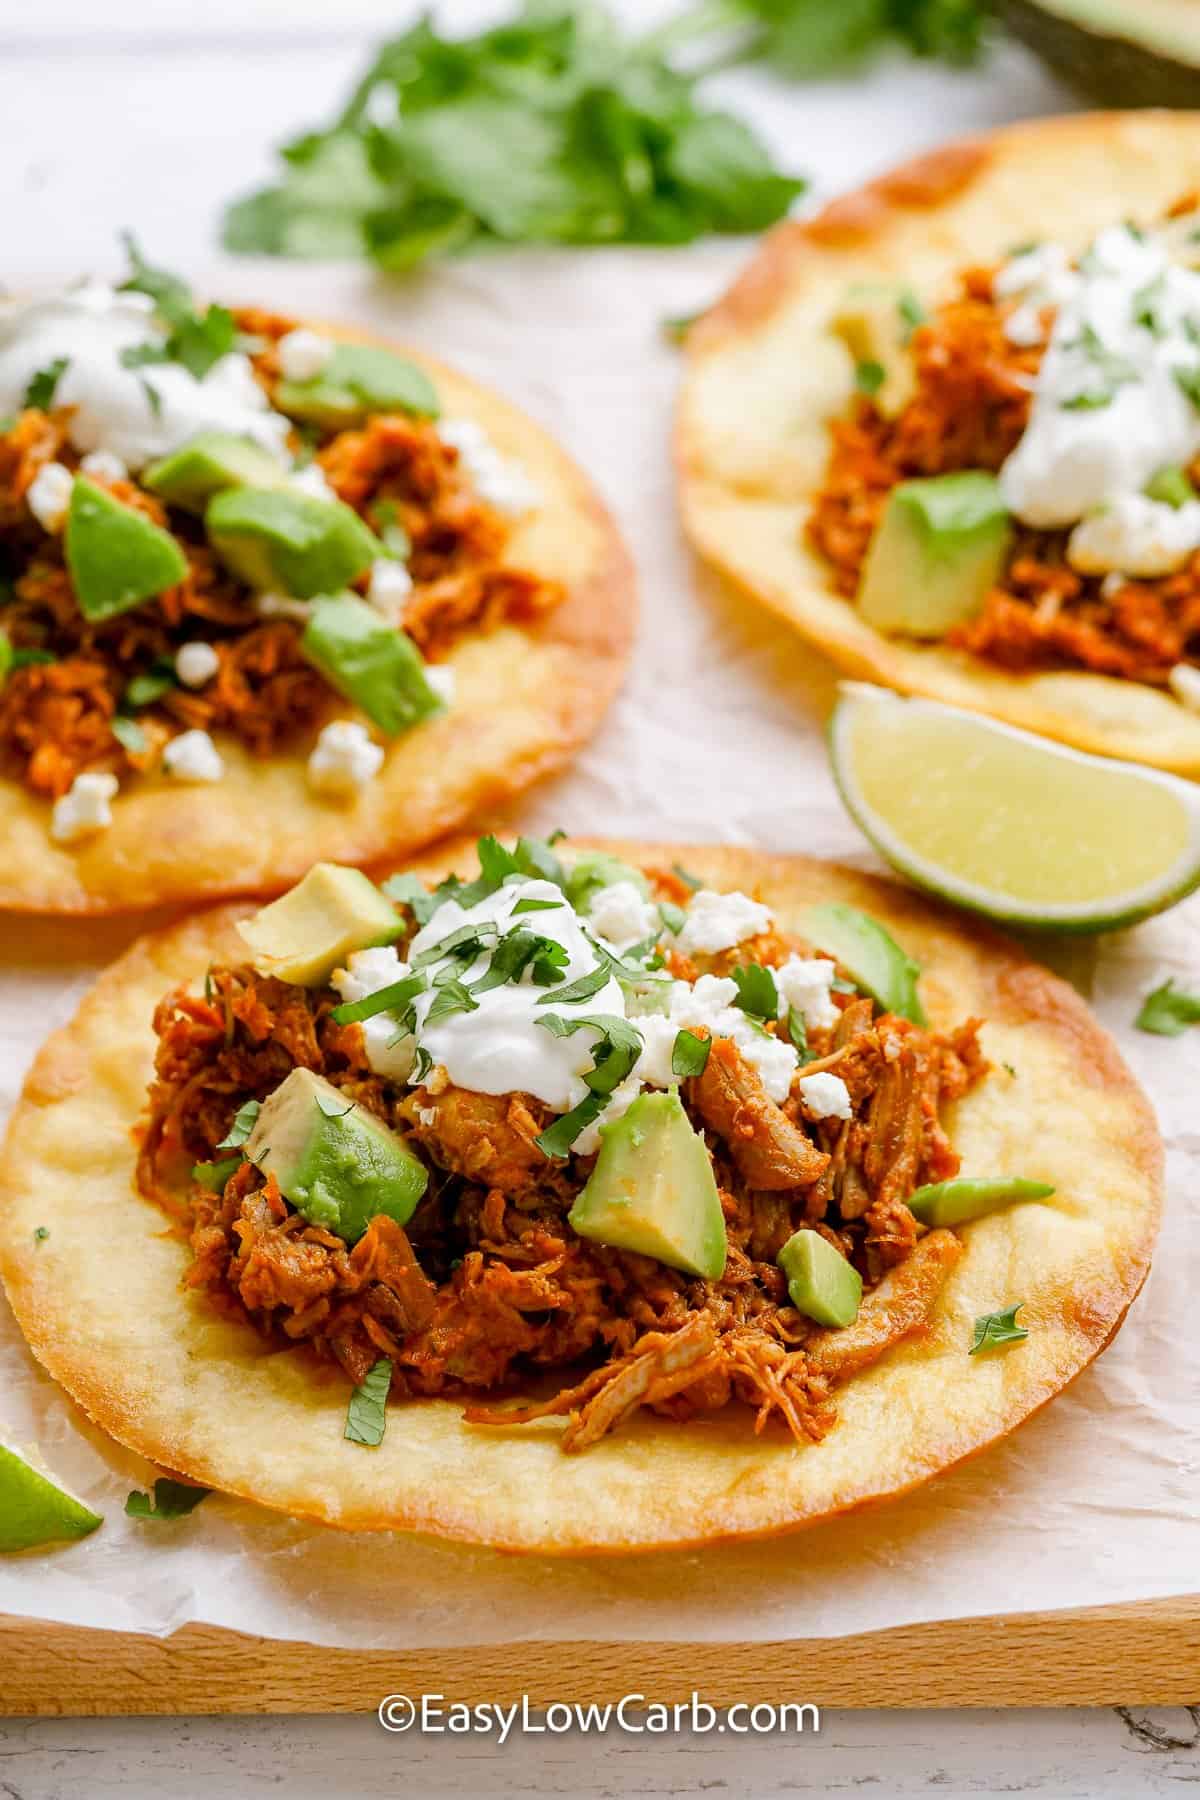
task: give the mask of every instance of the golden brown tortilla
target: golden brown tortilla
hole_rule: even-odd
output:
[[[781,1532],[909,1489],[1010,1431],[1082,1370],[1113,1336],[1145,1277],[1159,1216],[1162,1152],[1151,1109],[1111,1042],[1072,990],[1003,940],[896,886],[832,864],[741,850],[612,843],[617,854],[650,865],[682,860],[712,885],[756,892],[793,928],[809,903],[840,898],[873,912],[923,964],[923,1000],[936,1027],[980,1014],[995,1073],[959,1105],[950,1126],[967,1174],[1017,1173],[1057,1185],[1053,1200],[1006,1209],[964,1228],[965,1251],[936,1304],[929,1327],[838,1390],[839,1421],[823,1443],[799,1447],[781,1426],[754,1436],[752,1411],[737,1405],[687,1424],[641,1414],[579,1457],[559,1452],[560,1418],[512,1429],[467,1426],[453,1400],[393,1405],[382,1445],[371,1451],[343,1440],[349,1384],[296,1350],[270,1348],[252,1328],[220,1319],[205,1296],[180,1286],[191,1255],[133,1186],[133,1127],[142,1111],[154,1050],[150,1013],[162,993],[185,978],[199,981],[210,959],[244,953],[233,927],[244,906],[211,911],[139,941],[103,977],[73,1020],[40,1051],[10,1127],[0,1185],[0,1270],[18,1320],[38,1358],[97,1422],[121,1442],[188,1479],[341,1528],[407,1528],[518,1551],[571,1554],[654,1549]],[[967,1356],[975,1316],[1020,1302],[1030,1338],[1009,1352]],[[466,846],[419,871],[433,877],[474,862]]]
[[[684,524],[698,549],[741,588],[780,614],[850,674],[986,713],[1086,749],[1194,774],[1200,772],[1200,719],[1161,688],[1080,670],[1013,674],[961,650],[882,635],[831,587],[827,565],[804,540],[804,526],[826,468],[829,418],[845,414],[853,389],[853,363],[828,324],[851,282],[896,279],[909,283],[925,302],[949,296],[963,267],[1002,259],[1015,243],[1043,236],[1081,250],[1099,228],[1127,217],[1151,221],[1200,182],[1200,114],[1163,111],[1081,115],[1015,125],[935,151],[838,200],[809,222],[784,223],[771,233],[737,284],[687,337],[688,369],[680,403],[676,444]]]
[[[5,846],[0,909],[57,913],[110,913],[181,900],[278,891],[298,879],[316,859],[358,862],[407,854],[503,804],[536,780],[562,766],[594,730],[620,684],[632,639],[636,608],[633,566],[608,512],[581,471],[538,425],[498,396],[427,356],[404,349],[433,379],[445,414],[480,422],[502,452],[520,461],[544,501],[517,523],[505,557],[511,564],[567,584],[568,598],[540,623],[468,635],[447,660],[458,681],[453,707],[391,742],[380,774],[350,802],[318,796],[306,781],[307,741],[291,753],[258,759],[227,734],[215,734],[227,771],[220,784],[190,786],[163,775],[131,777],[112,803],[113,826],[73,846],[56,845],[49,836],[50,807],[21,784],[0,780],[0,838]],[[376,342],[369,334],[318,324],[314,328],[345,341]],[[330,716],[360,716],[348,701],[334,698]]]

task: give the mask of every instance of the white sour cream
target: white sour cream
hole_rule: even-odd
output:
[[[1076,271],[1043,250],[1017,259],[998,275],[994,288],[999,297],[1046,295],[1059,309],[1037,379],[1028,427],[999,474],[1006,505],[1022,520],[1040,528],[1065,527],[1129,494],[1140,492],[1156,471],[1168,465],[1186,465],[1200,449],[1200,410],[1181,388],[1176,371],[1200,371],[1200,275],[1171,261],[1165,243],[1156,236],[1140,237],[1123,225],[1102,231]],[[1085,395],[1108,396],[1106,404],[1072,406],[1071,401]]]
[[[0,415],[19,411],[31,379],[61,358],[67,362],[55,388],[54,405],[74,408],[67,433],[78,452],[108,451],[136,470],[176,449],[200,431],[213,430],[250,438],[283,458],[288,421],[272,410],[246,356],[234,352],[220,359],[200,381],[180,363],[153,363],[129,370],[120,361],[121,352],[166,338],[148,297],[90,283],[49,299],[0,307]]]
[[[556,1037],[537,1022],[551,1011],[567,1017],[594,1014],[626,1016],[625,995],[613,976],[592,996],[571,1006],[555,999],[556,988],[534,986],[528,969],[520,982],[508,982],[479,994],[477,1010],[454,1013],[431,1026],[425,1024],[438,990],[432,987],[415,1001],[418,1042],[456,1086],[493,1095],[527,1091],[556,1112],[565,1112],[583,1100],[588,1091],[581,1077],[593,1067],[597,1032],[586,1027],[567,1037]],[[410,963],[466,924],[495,923],[504,935],[523,926],[562,945],[569,955],[560,988],[597,969],[601,960],[584,933],[583,924],[558,887],[548,881],[534,880],[506,885],[465,911],[453,898],[443,903],[413,940],[409,952]],[[463,970],[460,977],[468,986],[487,970],[493,945],[489,942],[483,954]],[[513,909],[523,898],[554,902],[553,907],[513,917]],[[445,958],[428,966],[433,978],[447,965]]]

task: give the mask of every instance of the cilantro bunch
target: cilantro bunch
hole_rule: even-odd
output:
[[[756,232],[782,217],[805,183],[778,170],[750,127],[699,99],[697,74],[682,71],[668,55],[674,30],[626,39],[603,6],[532,0],[513,20],[461,40],[442,37],[427,19],[382,45],[341,112],[326,128],[308,132],[283,148],[283,180],[232,205],[224,221],[224,242],[232,251],[318,258],[368,255],[387,270],[407,270],[427,257],[487,240],[511,243],[685,243],[709,232]],[[684,16],[681,38],[694,38],[708,8]],[[716,25],[742,25],[741,8],[721,9]]]

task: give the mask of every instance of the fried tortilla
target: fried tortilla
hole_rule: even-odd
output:
[[[698,550],[738,587],[781,615],[847,673],[976,710],[1079,747],[1194,774],[1200,767],[1200,719],[1165,684],[1055,664],[1012,670],[965,647],[882,633],[835,586],[835,571],[808,533],[827,476],[831,423],[851,415],[855,390],[855,365],[830,323],[854,284],[902,283],[928,308],[953,298],[965,270],[992,268],[1029,241],[1050,240],[1078,255],[1099,230],[1127,218],[1156,221],[1200,186],[1200,122],[1195,114],[1133,112],[1047,119],[1013,126],[939,149],[834,202],[811,220],[775,228],[736,285],[691,332],[675,443],[685,527]]]
[[[536,1416],[529,1424],[468,1423],[460,1398],[407,1399],[388,1408],[384,1440],[372,1450],[344,1439],[348,1386],[343,1371],[318,1364],[303,1348],[278,1346],[187,1281],[190,1248],[135,1186],[136,1137],[155,1060],[154,1010],[164,995],[185,981],[198,994],[208,965],[245,954],[235,929],[243,905],[203,913],[135,943],[37,1057],[9,1130],[0,1193],[0,1269],[17,1318],[38,1360],[110,1435],[183,1478],[342,1529],[409,1529],[517,1551],[560,1554],[648,1550],[783,1532],[908,1490],[1003,1436],[1059,1392],[1112,1339],[1146,1276],[1159,1214],[1162,1152],[1151,1109],[1110,1041],[1072,989],[997,936],[889,883],[828,863],[741,850],[619,844],[603,846],[644,867],[684,863],[711,887],[754,894],[774,911],[779,931],[798,933],[812,904],[840,900],[871,913],[922,966],[921,993],[933,1031],[982,1018],[981,1045],[993,1071],[950,1107],[947,1122],[965,1175],[1018,1171],[1056,1189],[1053,1199],[1007,1207],[952,1231],[933,1229],[871,1291],[850,1327],[809,1333],[810,1364],[836,1386],[837,1420],[818,1442],[802,1441],[741,1405],[693,1416],[671,1411],[674,1396],[712,1356],[713,1326],[703,1311],[617,1361],[602,1403],[617,1412],[648,1398],[663,1411],[637,1410],[579,1454],[562,1454],[589,1414]],[[999,1352],[969,1355],[975,1321],[1019,1303],[1028,1338]],[[840,1066],[853,1089],[854,1035],[869,1006],[853,1002],[842,1011]],[[467,848],[416,868],[425,880],[473,866]],[[698,1098],[719,1133],[724,1090]],[[523,1396],[506,1390],[496,1404],[516,1410]]]
[[[528,620],[521,618],[463,631],[440,666],[455,678],[450,708],[389,740],[380,772],[350,797],[317,794],[306,776],[312,730],[257,755],[229,731],[214,732],[225,775],[214,784],[182,782],[160,772],[134,773],[112,801],[112,825],[72,844],[52,840],[48,800],[16,779],[0,779],[0,827],[8,853],[0,887],[0,909],[57,913],[110,913],[193,899],[280,890],[321,857],[361,862],[407,853],[500,805],[567,761],[597,726],[622,677],[632,638],[636,599],[631,561],[603,504],[582,472],[538,425],[498,395],[419,352],[403,352],[435,382],[444,415],[481,426],[499,453],[519,465],[538,498],[514,524],[500,566],[566,590],[560,603]],[[353,343],[380,342],[364,333],[319,324],[322,335]],[[326,716],[361,718],[356,708],[330,690]]]

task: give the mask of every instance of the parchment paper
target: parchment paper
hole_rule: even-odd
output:
[[[97,1435],[34,1365],[7,1311],[0,1312],[0,1423],[14,1442],[37,1441],[50,1464],[107,1518],[103,1528],[78,1546],[0,1564],[0,1612],[161,1634],[192,1620],[318,1643],[386,1647],[584,1637],[741,1640],[840,1634],[929,1619],[1131,1600],[1200,1591],[1200,1409],[1195,1324],[1200,1268],[1200,1032],[1164,1041],[1131,1030],[1140,994],[1166,969],[1195,982],[1200,971],[1200,900],[1132,933],[1053,951],[1057,964],[1092,1002],[1155,1099],[1169,1148],[1169,1204],[1154,1271],[1115,1346],[1060,1399],[994,1450],[900,1503],[762,1546],[570,1564],[510,1557],[412,1538],[334,1534],[214,1496],[186,1521],[161,1527],[125,1519],[123,1499],[155,1471]],[[679,363],[656,329],[661,316],[689,312],[717,293],[745,255],[744,247],[727,243],[670,253],[539,254],[475,258],[396,290],[359,272],[243,263],[191,268],[208,291],[361,322],[424,342],[517,398],[565,440],[599,481],[630,539],[642,573],[643,625],[627,688],[604,728],[571,773],[536,793],[518,816],[522,825],[709,840],[828,854],[873,868],[874,858],[841,810],[828,776],[819,730],[835,690],[832,672],[788,634],[693,568],[676,528],[667,435]],[[745,91],[790,159],[847,181],[944,131],[1055,105],[1056,93],[1016,52],[979,78],[887,71],[859,88]],[[67,1018],[94,972],[137,928],[130,921],[108,927],[0,922],[0,1096],[8,1109],[41,1036]]]

